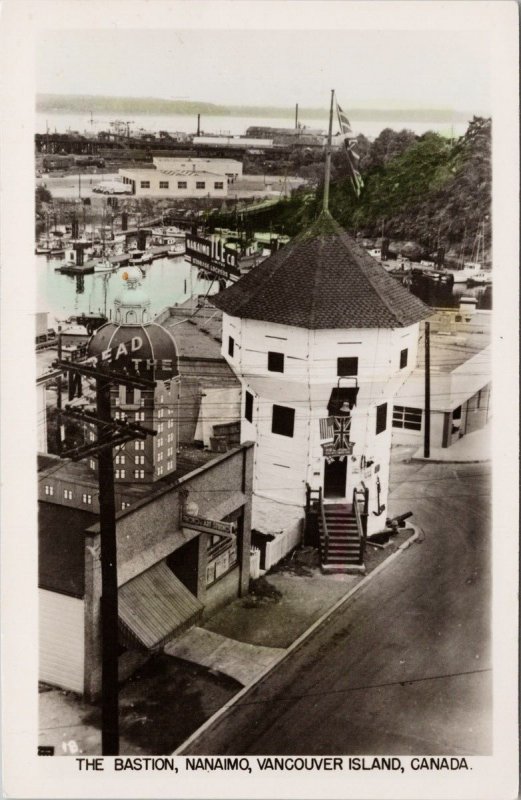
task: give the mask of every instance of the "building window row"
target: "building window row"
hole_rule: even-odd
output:
[[[117,455],[115,459],[115,463],[118,464],[125,464],[125,455]]]
[[[53,496],[54,494],[54,486],[50,485],[45,485],[45,495],[49,496]]]
[[[72,490],[66,489],[63,490],[63,495],[64,499],[68,500],[72,500],[73,495]]]
[[[121,510],[125,510],[126,508],[130,507],[130,503],[125,501],[122,501],[121,506]]]
[[[142,479],[145,477],[143,469],[135,469],[134,472],[134,478],[137,479]]]
[[[115,472],[115,478],[118,479],[125,479],[126,473],[125,469],[116,469]]]
[[[92,496],[91,494],[83,493],[82,496],[82,502],[85,504],[92,504]]]
[[[169,470],[169,471],[173,469],[173,461],[171,460],[167,462],[167,470]]]
[[[422,409],[412,407],[394,406],[393,409],[392,426],[395,428],[421,431],[422,423]]]
[[[145,441],[143,440],[136,440],[135,443],[135,450],[139,451],[140,450],[144,450],[145,448]]]
[[[144,455],[139,455],[141,456],[135,456],[135,464],[138,465],[143,465],[144,463]]]

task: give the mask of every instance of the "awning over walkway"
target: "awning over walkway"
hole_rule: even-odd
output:
[[[176,634],[181,632],[197,622],[203,610],[203,605],[172,572],[163,560],[119,588],[118,595],[120,625],[124,636],[150,650],[156,650]]]

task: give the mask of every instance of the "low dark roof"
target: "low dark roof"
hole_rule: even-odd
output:
[[[229,288],[209,299],[217,307],[229,315],[312,329],[386,328],[407,327],[429,316],[432,311],[393,278],[348,234],[335,222],[328,212],[324,212],[311,227],[256,267]]]

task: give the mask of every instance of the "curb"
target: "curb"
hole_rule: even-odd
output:
[[[182,743],[176,749],[171,755],[183,755],[183,750],[195,741],[209,728],[223,716],[241,699],[256,686],[260,683],[287,658],[294,652],[321,626],[359,591],[366,587],[369,582],[377,575],[386,569],[388,565],[412,545],[419,537],[419,529],[415,524],[408,525],[414,532],[395,552],[391,554],[358,583],[354,586],[308,628],[286,649],[284,653],[271,664],[251,683],[244,687],[227,703],[220,708]]]
[[[411,457],[409,462],[416,463],[423,463],[446,464],[480,464],[490,462],[493,460],[489,457],[481,459],[476,459],[472,460],[468,459],[456,459],[458,458],[444,459],[426,458],[419,456],[417,457]]]

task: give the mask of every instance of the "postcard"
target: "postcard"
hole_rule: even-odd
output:
[[[456,798],[507,800],[518,795],[518,462],[519,126],[517,4],[474,0],[465,3],[337,0],[126,0],[122,2],[5,0],[2,11],[1,284],[2,322],[2,782],[6,798]]]

